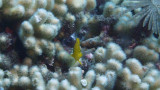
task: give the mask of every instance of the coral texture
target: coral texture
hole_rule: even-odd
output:
[[[0,0],[0,90],[160,90],[160,39],[158,36],[160,28],[160,0]],[[148,32],[147,28],[153,30]]]

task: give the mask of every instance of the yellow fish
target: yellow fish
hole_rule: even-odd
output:
[[[70,56],[74,57],[74,59],[80,63],[82,66],[82,64],[79,59],[82,57],[81,49],[80,46],[80,42],[79,38],[76,38],[76,42],[73,49],[73,54]]]

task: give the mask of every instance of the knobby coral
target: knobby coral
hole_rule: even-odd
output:
[[[0,0],[0,90],[21,90],[25,89],[30,90],[120,90],[160,90],[160,51],[160,38],[157,39],[150,35],[150,33],[143,32],[143,28],[135,28],[137,25],[139,20],[143,20],[143,26],[148,25],[155,33],[159,33],[159,19],[160,14],[158,5],[160,1],[156,0],[83,0]],[[75,61],[80,61],[80,65]],[[125,5],[125,7],[120,5]]]

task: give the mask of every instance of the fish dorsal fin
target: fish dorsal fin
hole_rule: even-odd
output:
[[[78,37],[76,40],[76,42],[74,46],[73,53],[76,52],[80,52],[80,41]]]

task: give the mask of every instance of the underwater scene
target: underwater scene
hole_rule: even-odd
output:
[[[160,16],[160,0],[0,0],[0,90],[160,90]]]

